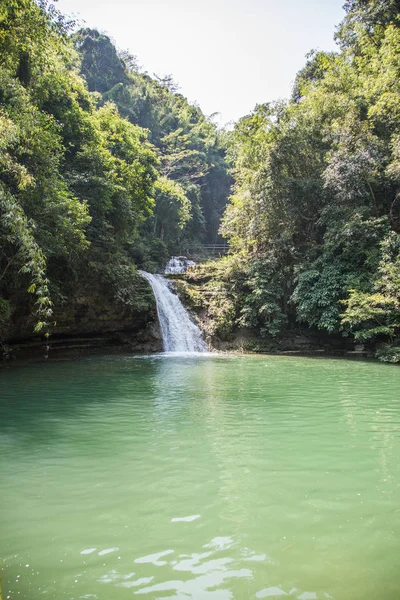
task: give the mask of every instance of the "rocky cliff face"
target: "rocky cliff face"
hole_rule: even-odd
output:
[[[117,293],[113,290],[98,286],[94,281],[75,289],[69,297],[64,297],[55,303],[51,324],[49,328],[50,335],[48,344],[43,336],[34,333],[35,319],[29,297],[9,300],[10,309],[8,319],[0,324],[0,340],[3,346],[3,353],[15,357],[46,354],[46,345],[49,345],[49,355],[72,352],[81,352],[98,349],[117,348],[134,352],[156,352],[162,350],[162,341],[160,335],[154,298],[150,286],[141,278],[135,281],[134,293]]]

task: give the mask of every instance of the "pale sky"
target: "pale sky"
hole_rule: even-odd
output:
[[[63,12],[84,21],[83,26],[97,28],[110,36],[119,49],[127,49],[136,56],[143,70],[160,75],[171,74],[180,87],[180,92],[192,102],[197,102],[207,116],[215,112],[220,112],[219,122],[224,123],[240,118],[251,111],[256,104],[289,97],[296,73],[305,64],[305,55],[310,49],[337,50],[333,37],[335,29],[345,14],[342,8],[343,0],[175,0],[59,0],[57,6]]]

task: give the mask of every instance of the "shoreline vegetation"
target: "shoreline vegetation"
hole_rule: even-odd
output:
[[[217,349],[262,352],[339,352],[376,357],[387,362],[400,363],[400,14],[395,0],[345,0],[345,18],[336,31],[339,52],[310,51],[303,69],[297,74],[290,100],[259,105],[236,123],[232,132],[221,129],[195,105],[185,100],[171,76],[151,76],[139,68],[136,57],[118,49],[107,35],[90,28],[80,29],[50,3],[32,0],[12,0],[0,8],[0,350],[3,360],[28,353],[89,352],[115,348],[130,352],[159,352],[161,345],[154,299],[149,285],[137,271],[159,272],[170,256],[182,254],[186,247],[199,265],[187,274],[172,277],[181,300],[194,314],[209,345]],[[209,246],[228,244],[228,255],[218,259],[210,258]]]

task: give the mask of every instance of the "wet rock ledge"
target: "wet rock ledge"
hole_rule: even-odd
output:
[[[42,335],[34,334],[35,318],[30,304],[10,301],[11,310],[9,320],[0,327],[0,354],[3,364],[21,360],[39,360],[48,355],[49,359],[78,356],[98,352],[124,352],[147,353],[162,351],[162,342],[158,324],[155,302],[150,286],[143,279],[134,295],[126,296],[113,294],[112,290],[97,289],[89,285],[76,291],[74,295],[55,305],[48,343]]]

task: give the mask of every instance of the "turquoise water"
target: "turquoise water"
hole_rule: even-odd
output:
[[[4,599],[105,600],[146,599],[241,600],[261,598],[360,600],[398,600],[400,596],[400,369],[394,366],[360,361],[264,356],[222,357],[215,356],[175,357],[161,356],[147,357],[118,356],[28,366],[0,371],[0,564]]]

